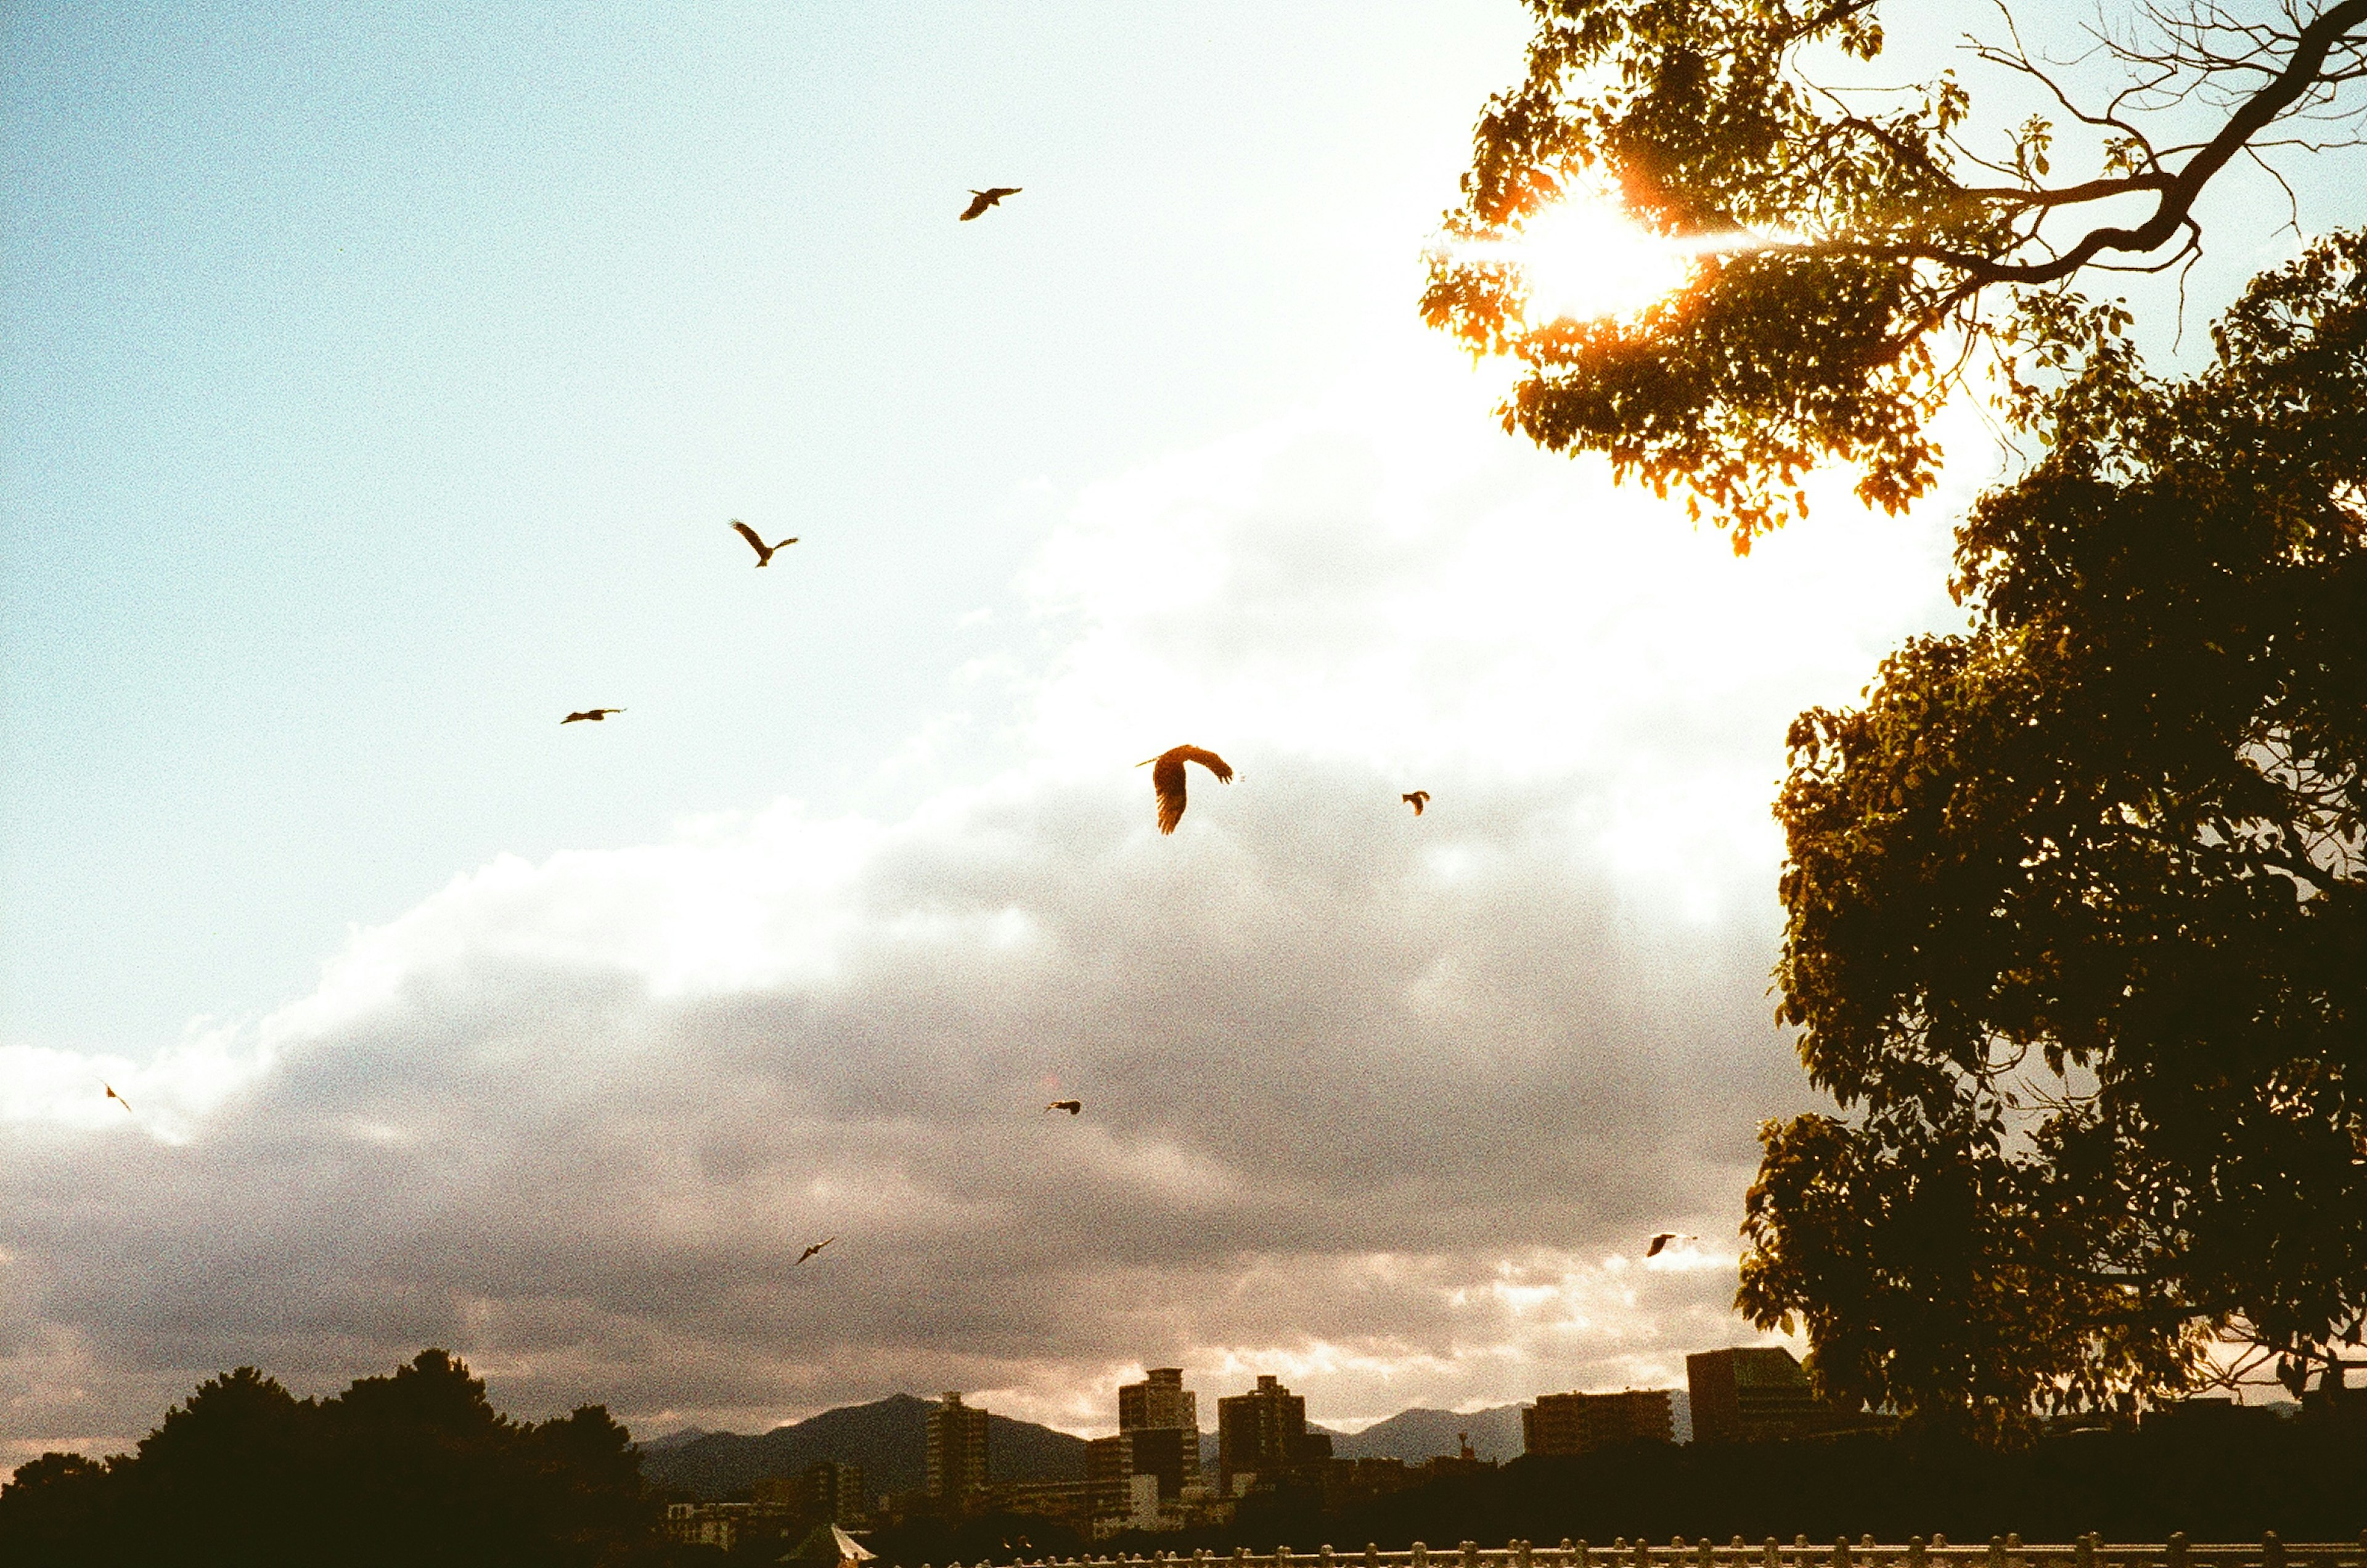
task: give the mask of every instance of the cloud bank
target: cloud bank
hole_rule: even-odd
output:
[[[1111,1384],[1147,1364],[1181,1364],[1207,1398],[1275,1371],[1331,1420],[1680,1378],[1683,1351],[1752,1337],[1731,1314],[1735,1232],[1761,1119],[1810,1103],[1767,997],[1778,844],[1767,814],[1786,722],[1805,704],[1846,699],[1900,635],[1943,622],[1946,494],[1908,521],[1863,517],[1835,486],[1813,520],[1740,562],[1668,507],[1496,434],[1464,382],[1424,360],[1254,430],[1114,478],[1075,498],[941,716],[897,765],[930,771],[920,806],[894,820],[815,815],[791,794],[748,817],[688,823],[668,842],[487,863],[335,955],[313,993],[251,1023],[203,1023],[144,1064],[0,1045],[0,1455],[129,1443],[199,1376],[252,1361],[318,1393],[436,1343],[459,1349],[522,1415],[599,1399],[647,1433],[686,1423],[745,1429],[900,1389],[966,1388],[1000,1411],[1085,1430],[1112,1425]],[[1197,774],[1182,830],[1161,840],[1137,759],[1186,739],[1221,750],[1242,773],[1228,790]],[[1639,1243],[1662,1227],[1704,1238],[1647,1265]],[[101,1077],[130,1096],[137,1121],[97,1096]],[[1435,801],[1418,822],[1397,796],[1419,785]]]

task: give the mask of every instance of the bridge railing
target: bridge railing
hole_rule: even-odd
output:
[[[1007,1568],[2367,1568],[2367,1532],[2358,1541],[2287,1543],[2271,1534],[2254,1543],[2189,1543],[2181,1534],[2153,1544],[2106,1544],[2093,1534],[2064,1543],[2026,1543],[2014,1534],[1978,1543],[1953,1543],[1941,1535],[1878,1544],[1871,1537],[1820,1545],[1798,1536],[1787,1544],[1770,1537],[1753,1545],[1738,1537],[1724,1544],[1708,1540],[1655,1543],[1621,1538],[1606,1545],[1567,1540],[1551,1546],[1516,1540],[1501,1548],[1482,1548],[1468,1540],[1448,1548],[1415,1542],[1409,1551],[1338,1550],[1327,1545],[1315,1551],[1163,1552],[1014,1560]],[[970,1568],[994,1568],[984,1559]]]

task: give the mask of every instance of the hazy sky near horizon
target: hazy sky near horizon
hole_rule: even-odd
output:
[[[1113,1424],[1111,1385],[1148,1364],[1183,1364],[1206,1399],[1276,1371],[1329,1421],[1676,1378],[1685,1349],[1755,1337],[1727,1309],[1756,1124],[1814,1103],[1769,1015],[1778,844],[1767,812],[1793,713],[1852,696],[1898,637],[1947,624],[1947,524],[1999,460],[1977,419],[1953,422],[1946,482],[1908,519],[1865,517],[1831,481],[1813,519],[1739,560],[1671,506],[1503,436],[1489,412],[1497,381],[1419,325],[1420,248],[1453,194],[1480,102],[1518,73],[1526,14],[1507,0],[1128,11],[1102,6],[7,7],[0,375],[0,1457],[130,1443],[199,1376],[251,1360],[319,1393],[437,1343],[461,1351],[522,1414],[602,1399],[640,1429],[762,1426],[847,1401],[962,1386],[999,1411],[1084,1430]],[[2195,290],[2208,307],[2293,242],[2258,181],[2213,197],[2225,235]],[[1136,759],[1193,739],[1241,769],[1161,840]],[[2360,218],[2358,199],[2313,166],[2296,180],[2318,227]],[[758,573],[726,518],[802,541]],[[978,223],[954,222],[971,186],[1025,187]],[[1640,1239],[1665,1227],[1704,1238],[1647,1266]],[[1901,40],[1930,54],[1972,16]]]

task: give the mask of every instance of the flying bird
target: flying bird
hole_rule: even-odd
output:
[[[1699,1238],[1681,1233],[1658,1233],[1652,1236],[1646,1255],[1648,1258],[1659,1255],[1670,1243],[1681,1240],[1692,1241]]]
[[[971,189],[973,199],[960,217],[959,220],[968,221],[977,219],[991,208],[997,206],[1003,197],[1020,193],[1021,187],[994,187],[983,191]]]
[[[591,710],[572,712],[561,721],[562,725],[581,721],[603,722],[607,716],[627,711],[621,708],[595,708]]]
[[[744,538],[758,555],[757,568],[761,569],[769,565],[773,556],[777,550],[798,542],[798,536],[791,536],[769,546],[747,525],[736,518],[730,520],[730,525]]]
[[[1429,791],[1421,790],[1401,795],[1401,801],[1412,805],[1416,817],[1421,816],[1430,798]]]
[[[1052,1101],[1044,1108],[1048,1111],[1065,1111],[1073,1117],[1082,1112],[1082,1100],[1073,1099]]]
[[[104,1085],[106,1097],[120,1104],[128,1113],[135,1114],[130,1108],[127,1100],[115,1090],[108,1085]]]
[[[796,1262],[800,1265],[819,1253],[838,1237],[834,1235],[822,1241],[808,1246]]]
[[[1229,784],[1234,776],[1232,768],[1219,755],[1194,745],[1187,744],[1173,748],[1136,766],[1153,765],[1152,780],[1159,805],[1159,825],[1161,834],[1172,834],[1186,808],[1186,761],[1198,761],[1222,784]]]

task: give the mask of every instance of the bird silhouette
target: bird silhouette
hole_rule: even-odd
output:
[[[1234,776],[1232,768],[1217,754],[1188,743],[1172,749],[1136,766],[1153,765],[1152,780],[1159,805],[1158,824],[1162,834],[1172,834],[1186,808],[1186,761],[1198,761],[1222,784],[1229,784]]]
[[[112,1089],[111,1085],[102,1085],[105,1089],[106,1098],[114,1100],[122,1106],[128,1113],[136,1114],[125,1098]]]
[[[1680,1233],[1658,1233],[1652,1236],[1646,1255],[1648,1258],[1659,1255],[1670,1243],[1681,1240],[1694,1240],[1698,1237]]]
[[[838,1237],[834,1235],[822,1241],[808,1246],[796,1262],[800,1265],[819,1253]]]
[[[1048,1103],[1044,1109],[1048,1111],[1066,1111],[1073,1117],[1082,1112],[1082,1101],[1074,1099],[1056,1100]]]
[[[744,538],[758,555],[757,568],[761,569],[769,565],[773,556],[777,550],[798,542],[797,536],[787,537],[769,547],[753,530],[737,518],[730,520],[730,525]]]
[[[595,709],[572,712],[561,721],[562,725],[581,721],[603,722],[608,715],[627,711],[621,708],[594,708]]]
[[[972,189],[971,193],[973,199],[960,216],[960,221],[968,221],[977,219],[991,208],[997,206],[1003,197],[1020,193],[1021,187],[993,187],[983,191]]]
[[[1416,817],[1421,816],[1430,798],[1429,791],[1417,790],[1401,795],[1401,801],[1412,805]]]

